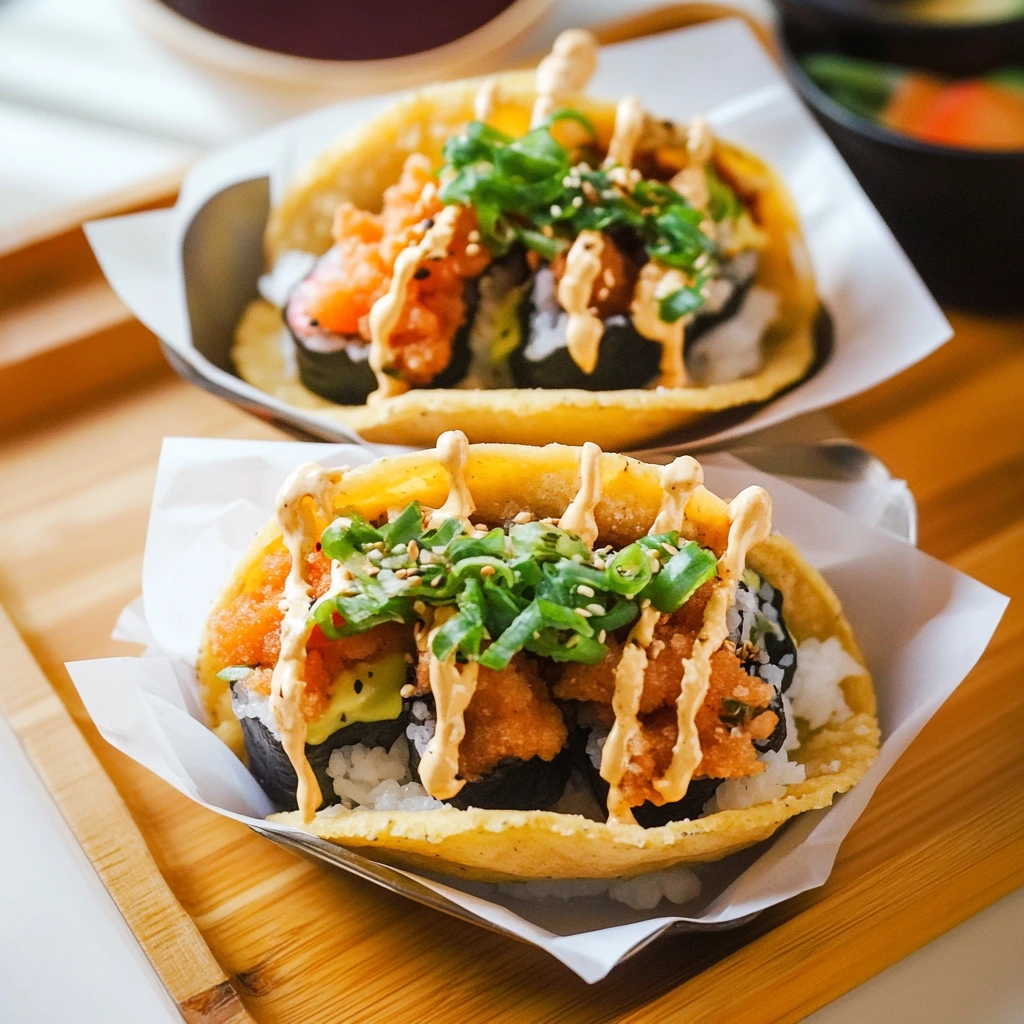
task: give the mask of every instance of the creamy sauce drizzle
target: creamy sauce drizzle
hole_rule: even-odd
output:
[[[429,665],[429,682],[435,701],[435,731],[420,761],[419,770],[421,784],[432,797],[442,800],[451,799],[464,787],[465,780],[457,778],[460,745],[465,733],[464,714],[476,689],[479,669],[479,664],[473,661],[459,667],[454,652],[442,662],[431,653]],[[435,625],[428,635],[428,646],[446,620],[457,611],[453,608],[440,608],[435,615]]]
[[[662,778],[654,781],[653,786],[667,804],[682,799],[702,758],[695,718],[706,696],[711,672],[710,660],[728,636],[726,617],[750,549],[769,535],[771,528],[772,503],[769,495],[761,487],[749,487],[740,493],[728,506],[729,529],[727,546],[718,562],[718,580],[705,610],[703,625],[690,656],[685,662],[680,694],[677,703],[677,737],[669,767]]]
[[[443,433],[438,439],[434,454],[449,476],[449,494],[444,504],[428,516],[428,528],[436,528],[449,518],[458,518],[468,525],[470,517],[476,507],[465,478],[465,468],[468,456],[468,441],[466,435],[460,431],[454,430]]]
[[[687,138],[688,164],[674,176],[670,182],[671,187],[684,196],[690,204],[705,214],[705,221],[701,226],[701,230],[714,232],[714,224],[707,215],[710,197],[706,174],[706,167],[712,156],[714,137],[706,120],[699,116],[693,118],[689,126]]]
[[[377,389],[368,397],[368,402],[375,402],[404,393],[409,387],[403,380],[386,373],[389,340],[397,325],[408,296],[409,285],[416,271],[425,259],[441,259],[447,255],[462,208],[453,204],[446,207],[435,216],[433,225],[426,231],[421,241],[404,249],[397,257],[388,291],[373,304],[369,316],[370,333],[369,364],[377,379]]]
[[[444,800],[453,798],[466,782],[457,778],[460,745],[465,733],[464,713],[476,689],[479,667],[475,661],[459,666],[454,652],[443,662],[431,653],[428,665],[430,688],[435,700],[435,732],[421,760],[419,770],[421,783],[429,794],[436,799]],[[476,507],[465,478],[465,468],[468,456],[468,440],[462,431],[447,431],[438,438],[435,455],[449,476],[449,494],[444,504],[428,516],[428,528],[436,528],[449,518],[458,518],[468,525],[470,516]],[[443,607],[435,610],[433,625],[420,649],[429,650],[436,632],[458,609]]]
[[[485,79],[481,84],[476,94],[474,102],[474,119],[481,122],[487,122],[493,115],[499,90],[499,80],[495,75]]]
[[[646,115],[638,99],[633,96],[626,96],[617,105],[613,134],[604,163],[605,168],[617,165],[627,169],[632,167],[636,149],[646,124]]]
[[[621,824],[635,824],[635,818],[620,788],[631,759],[631,748],[640,731],[638,715],[648,660],[647,649],[652,642],[654,630],[662,616],[653,606],[648,605],[631,631],[615,671],[613,703],[615,722],[604,745],[600,770],[601,775],[609,784],[607,804],[609,819]],[[678,530],[683,521],[687,504],[692,494],[703,484],[703,469],[693,457],[682,456],[663,468],[660,479],[663,493],[661,508],[649,532],[654,534]]]
[[[592,442],[587,442],[583,447],[580,459],[580,485],[576,495],[565,511],[559,522],[560,528],[575,534],[591,549],[599,535],[594,512],[595,507],[601,496],[600,461],[602,453],[600,447]]]
[[[604,241],[599,231],[585,230],[580,233],[567,253],[565,269],[557,290],[558,302],[567,313],[566,338],[568,351],[575,363],[586,373],[591,374],[596,366],[604,324],[590,304],[594,285],[601,271]]]
[[[684,340],[687,317],[682,317],[673,323],[665,322],[659,315],[659,301],[688,284],[686,277],[679,270],[665,267],[652,261],[644,265],[638,278],[631,305],[634,328],[644,337],[661,344],[662,350],[659,384],[666,387],[684,387],[687,382],[684,354]]]
[[[305,821],[311,821],[322,798],[319,785],[305,754],[307,726],[301,710],[307,642],[309,631],[307,623],[311,602],[307,558],[316,543],[318,523],[317,514],[326,520],[332,519],[332,489],[345,470],[330,472],[315,463],[307,463],[298,467],[285,482],[277,497],[277,517],[291,561],[281,604],[283,615],[280,638],[280,654],[272,674],[270,708],[279,732],[282,746],[297,774],[297,805]]]
[[[598,45],[596,38],[589,32],[579,29],[572,29],[563,32],[555,39],[551,53],[542,60],[536,71],[536,96],[531,119],[531,126],[535,127],[547,119],[561,104],[566,98],[582,91],[596,69]]]

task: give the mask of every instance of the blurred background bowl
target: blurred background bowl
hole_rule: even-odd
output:
[[[952,76],[985,74],[1010,64],[1024,64],[1024,16],[977,22],[936,23],[902,16],[897,5],[850,0],[775,0],[780,16],[780,48],[784,66],[795,87],[825,129],[937,298],[942,302],[976,311],[1003,313],[1024,311],[1021,271],[1024,254],[1024,151],[956,148],[919,141],[852,112],[825,93],[802,68],[801,59],[813,53],[832,53],[884,61]]]
[[[555,0],[452,0],[442,5],[419,0],[389,0],[375,4],[370,0],[165,0],[130,0],[131,13],[149,34],[187,56],[224,71],[285,85],[331,89],[351,96],[398,90],[436,80],[488,72],[548,12]]]

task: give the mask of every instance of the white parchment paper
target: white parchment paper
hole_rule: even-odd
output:
[[[752,482],[767,487],[775,503],[775,528],[792,539],[835,588],[853,625],[876,684],[884,743],[879,759],[861,783],[826,810],[807,813],[790,823],[770,842],[701,870],[702,896],[681,908],[664,902],[652,911],[634,911],[603,896],[527,901],[502,888],[409,875],[457,906],[550,952],[590,983],[601,978],[632,950],[680,921],[711,925],[732,922],[825,882],[838,848],[884,774],[980,657],[1005,607],[1006,599],[983,585],[792,486],[755,471],[726,455],[707,459],[707,485],[727,499]],[[347,445],[184,439],[167,439],[159,463],[144,562],[143,597],[121,613],[115,636],[149,645],[145,656],[77,662],[67,667],[88,710],[106,740],[194,800],[216,812],[274,831],[303,834],[259,820],[274,809],[247,770],[204,725],[193,672],[202,626],[221,587],[258,530],[272,514],[275,493],[288,472],[301,461],[314,459],[328,466],[361,464],[372,458],[365,448]]]
[[[836,335],[830,359],[815,376],[739,423],[698,439],[701,444],[719,442],[840,401],[887,379],[939,347],[952,331],[892,236],[834,148],[742,21],[729,20],[603,48],[591,93],[612,98],[634,93],[654,113],[680,120],[704,113],[720,135],[761,155],[783,176],[796,202],[823,301],[833,318]],[[342,132],[362,122],[390,101],[387,96],[337,105],[285,123],[246,142],[214,153],[192,168],[175,208],[100,221],[85,226],[89,240],[112,286],[134,313],[204,380],[245,401],[288,415],[315,435],[338,438],[346,433],[336,422],[287,407],[211,363],[192,344],[182,267],[182,240],[195,215],[211,197],[235,183],[270,176],[274,194],[290,176]],[[209,256],[233,259],[232,238],[223,239],[224,253]]]

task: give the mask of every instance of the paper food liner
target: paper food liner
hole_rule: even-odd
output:
[[[649,111],[678,120],[706,114],[717,134],[761,156],[781,174],[796,202],[822,300],[833,318],[834,336],[830,357],[813,377],[726,429],[708,427],[699,444],[721,442],[842,400],[893,376],[936,349],[951,335],[951,329],[895,240],[834,148],[743,22],[732,19],[601,48],[598,71],[588,91],[613,99],[636,94]],[[359,441],[340,424],[284,404],[211,363],[193,344],[184,284],[183,241],[193,218],[214,195],[239,182],[270,178],[272,202],[295,172],[339,135],[381,110],[392,98],[378,97],[334,106],[282,124],[247,141],[214,153],[191,169],[175,208],[94,222],[85,226],[88,238],[111,285],[136,316],[163,340],[186,374],[252,408],[268,410],[318,436]],[[226,237],[222,253],[205,253],[206,260],[235,259],[238,239]],[[699,425],[680,436],[694,444]],[[249,298],[256,298],[256,274]]]
[[[721,927],[825,882],[839,847],[884,774],[980,657],[1001,615],[1007,600],[983,585],[792,486],[757,472],[729,456],[713,455],[706,461],[707,486],[727,499],[749,484],[765,485],[774,500],[776,529],[797,543],[805,557],[822,572],[841,599],[874,678],[884,741],[878,760],[857,787],[837,799],[830,809],[801,814],[767,843],[698,870],[702,895],[682,907],[664,901],[651,911],[635,911],[600,894],[572,899],[523,899],[506,886],[476,884],[403,872],[478,921],[495,925],[551,953],[588,982],[598,981],[629,953],[680,922]],[[160,458],[144,560],[143,598],[122,612],[115,636],[148,644],[144,657],[76,662],[67,667],[90,714],[106,740],[189,797],[219,814],[309,843],[304,832],[261,820],[275,809],[245,767],[204,724],[193,668],[204,621],[224,582],[273,511],[276,492],[286,475],[301,461],[316,460],[327,466],[364,464],[372,457],[365,448],[347,445],[216,440],[167,439]]]

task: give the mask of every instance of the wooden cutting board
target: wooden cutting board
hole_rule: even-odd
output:
[[[701,1021],[737,1024],[797,1020],[1024,883],[1024,687],[1024,601],[1015,600],[983,660],[887,777],[842,848],[830,881],[732,932],[665,939],[589,987],[544,953],[438,914],[336,870],[299,860],[241,826],[204,811],[105,744],[87,717],[62,665],[65,661],[126,653],[107,638],[118,610],[138,592],[148,509],[160,441],[166,434],[279,439],[278,431],[177,379],[163,362],[155,338],[134,321],[106,285],[74,219],[12,239],[0,257],[0,598],[8,614],[0,617],[0,706],[188,1022],[500,1022]],[[1024,323],[954,316],[955,340],[917,367],[832,411],[844,430],[908,480],[920,504],[920,547],[1017,599],[1024,593]],[[120,205],[137,207],[170,201],[164,182]]]

